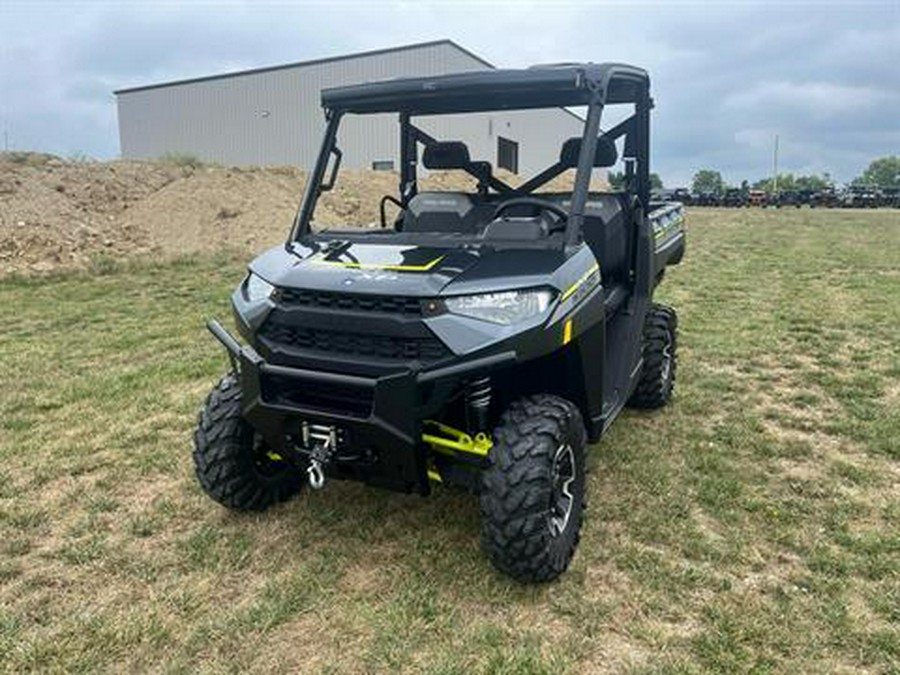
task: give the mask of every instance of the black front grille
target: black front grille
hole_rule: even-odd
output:
[[[274,323],[270,320],[261,329],[260,336],[277,345],[324,353],[393,360],[432,362],[449,356],[450,352],[436,337],[411,337],[376,335],[327,330]]]
[[[374,312],[412,316],[421,316],[422,312],[420,301],[416,298],[402,297],[359,295],[299,289],[284,288],[279,291],[279,302],[288,307],[309,307],[349,311]]]
[[[352,417],[365,418],[372,413],[374,398],[374,390],[370,387],[343,385],[324,383],[277,375],[266,374],[261,379],[263,399],[268,403],[293,406],[329,413],[344,414]]]

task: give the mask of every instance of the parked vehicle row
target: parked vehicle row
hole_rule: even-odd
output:
[[[654,193],[655,198],[664,201],[678,201],[685,205],[723,207],[798,207],[807,206],[811,208],[900,208],[900,188],[894,187],[849,186],[841,189],[831,187],[818,190],[784,190],[775,194],[762,190],[746,190],[739,188],[728,188],[720,193],[710,191],[692,192],[683,187],[669,190],[659,190]]]

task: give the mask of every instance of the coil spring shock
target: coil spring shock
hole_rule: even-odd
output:
[[[487,431],[489,420],[489,412],[492,394],[492,385],[490,376],[469,381],[466,390],[466,412],[468,429],[478,432]]]

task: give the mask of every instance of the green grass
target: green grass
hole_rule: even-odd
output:
[[[479,552],[477,504],[472,497],[440,490],[428,501],[336,482],[262,515],[229,514],[204,497],[191,475],[190,434],[201,399],[227,365],[224,355],[203,328],[206,318],[229,316],[228,295],[242,275],[243,262],[228,256],[121,265],[107,261],[90,273],[0,281],[0,622],[0,670],[29,671],[560,673],[899,672],[900,652],[900,217],[897,211],[692,211],[687,258],[667,276],[660,295],[679,309],[681,336],[677,394],[672,406],[653,414],[626,413],[590,454],[589,510],[574,566],[559,582],[530,589],[495,574]]]

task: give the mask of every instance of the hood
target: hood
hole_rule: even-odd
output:
[[[340,241],[329,245],[294,243],[270,249],[250,264],[252,271],[276,286],[324,291],[379,295],[397,295],[409,297],[434,297],[443,293],[468,293],[519,288],[547,283],[549,276],[565,261],[562,252],[550,252],[546,250],[496,250],[480,248],[418,246]]]

